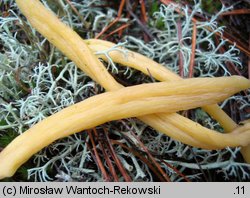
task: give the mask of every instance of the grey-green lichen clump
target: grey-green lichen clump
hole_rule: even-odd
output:
[[[0,148],[6,146],[1,141],[4,137],[14,133],[16,136],[46,117],[68,106],[104,91],[104,90],[81,71],[69,60],[37,33],[21,15],[14,1],[3,1],[3,5],[9,5],[10,9],[7,16],[0,15]],[[162,159],[174,166],[180,171],[185,173],[191,181],[200,181],[204,176],[204,171],[215,170],[223,175],[225,179],[235,179],[239,181],[249,179],[249,171],[250,165],[236,161],[240,148],[209,151],[190,147],[157,132],[135,119],[127,119],[127,125],[135,132],[153,154],[163,169],[170,177],[173,182],[183,180],[177,173],[160,161]],[[188,8],[183,8],[184,15],[180,17],[174,10],[174,5],[157,7],[149,18],[150,31],[155,39],[147,43],[141,38],[131,34],[123,37],[120,44],[128,48],[139,52],[161,63],[179,74],[179,54],[180,50],[183,57],[184,76],[187,77],[189,73],[193,24],[191,18],[196,13],[201,13],[200,2],[196,2],[192,12],[188,14]],[[88,146],[89,139],[88,134],[83,132],[63,139],[54,143],[36,154],[32,160],[33,168],[29,169],[27,180],[36,181],[103,181],[100,170],[94,166],[95,162]],[[194,76],[211,76],[231,75],[225,66],[225,62],[233,62],[240,70],[242,66],[238,58],[239,51],[233,45],[223,54],[219,54],[219,47],[225,44],[225,40],[221,39],[219,45],[215,45],[213,37],[216,32],[223,33],[223,27],[218,27],[216,21],[218,15],[228,9],[223,7],[220,12],[207,21],[197,23],[197,43]],[[117,11],[109,7],[102,7],[103,2],[99,0],[91,1],[71,1],[80,14],[81,18],[73,12],[69,4],[62,0],[56,1],[44,1],[44,3],[59,15],[61,19],[85,38],[92,38],[98,32],[116,18]],[[140,161],[137,157],[117,144],[114,147],[119,158],[127,171],[134,181],[154,181],[154,177],[148,166]],[[109,59],[107,67],[115,76],[123,76],[129,85],[154,81],[152,78],[147,78],[142,74],[132,69],[120,67],[111,61],[108,52],[103,52]],[[121,142],[127,145],[136,147],[137,143],[128,130],[119,121],[105,124],[105,128]],[[192,119],[212,129],[221,130],[220,126],[201,110],[192,110]],[[232,101],[237,101],[240,111],[244,112],[244,108],[249,108],[249,96],[236,95],[232,97],[223,103],[223,107]],[[181,24],[182,37],[180,45],[178,37],[178,23]],[[242,120],[250,117],[250,114],[242,113]],[[130,21],[123,16],[119,21],[124,22]],[[209,31],[204,27],[210,27],[213,31]],[[133,26],[135,32],[141,31]],[[97,149],[101,148],[97,141]],[[124,179],[119,174],[121,182]]]

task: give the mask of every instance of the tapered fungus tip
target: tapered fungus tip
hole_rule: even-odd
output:
[[[0,180],[11,177],[14,175],[14,172],[11,172],[7,170],[3,169],[1,169],[0,172]]]
[[[250,80],[246,78],[241,76],[235,76],[237,75],[231,77],[231,79],[235,81],[236,84],[237,82],[238,86],[239,86],[243,89],[247,89],[250,88]]]
[[[11,177],[15,174],[16,170],[13,170],[12,167],[14,166],[10,165],[0,158],[0,164],[1,162],[0,167],[0,180]]]

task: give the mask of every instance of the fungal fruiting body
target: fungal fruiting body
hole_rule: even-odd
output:
[[[37,0],[15,0],[23,13],[34,27],[53,44],[74,62],[81,69],[86,73],[94,80],[95,80],[107,90],[116,90],[121,88],[122,86],[114,80],[114,78],[108,73],[103,65],[91,51],[87,45],[92,46],[98,45],[100,51],[105,47],[111,47],[113,44],[109,42],[97,40],[89,40],[85,42],[71,29],[60,21],[52,12],[48,10]],[[149,70],[152,76],[161,81],[169,81],[182,80],[179,76],[153,61],[139,54],[130,51],[125,59],[123,54],[122,56],[117,51],[109,53],[114,61],[138,69],[148,75]],[[218,105],[213,105],[204,107],[209,114],[219,122],[226,131],[230,132],[237,126],[229,116],[218,107]],[[161,132],[168,135],[173,131],[168,129],[169,124],[171,124],[173,130],[175,127],[175,131],[179,131],[179,126],[169,123],[166,123],[166,127],[159,126],[159,122],[163,122],[163,118],[167,118],[167,115],[161,113],[156,116],[154,115],[149,115],[138,118],[156,129],[161,128]],[[180,115],[175,114],[177,121]],[[192,128],[187,129],[192,131]],[[39,12],[35,11],[39,9]]]
[[[184,110],[214,103],[221,101],[239,91],[250,87],[250,83],[246,78],[234,76],[235,77],[203,78],[189,79],[180,81],[145,84],[131,87],[123,88],[119,90],[105,93],[94,96],[74,105],[68,107],[38,123],[12,141],[0,154],[0,178],[9,177],[13,175],[18,168],[34,154],[54,141],[80,131],[94,127],[109,121],[130,117],[141,116],[148,114],[163,112],[168,113],[172,113],[180,110]],[[245,129],[235,133],[225,134],[217,133],[211,130],[204,131],[200,131],[201,136],[190,138],[196,134],[190,133],[188,138],[185,139],[185,136],[175,134],[176,139],[197,147],[212,149],[222,148],[228,146],[244,146],[250,143],[250,131]]]

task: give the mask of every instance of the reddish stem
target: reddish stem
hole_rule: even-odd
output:
[[[110,181],[109,177],[100,158],[98,153],[96,147],[91,131],[88,131],[88,134],[90,138],[93,148],[94,154],[96,158],[97,164],[101,171],[104,178],[104,181]]]
[[[93,129],[93,130],[95,134],[96,137],[98,137],[98,141],[103,154],[108,166],[111,173],[115,182],[118,182],[119,180],[119,179],[115,171],[115,169],[107,153],[102,141],[100,141],[100,134],[97,133],[96,128]]]
[[[140,140],[137,136],[129,127],[126,123],[121,120],[121,121],[125,127],[129,130],[132,135],[137,141],[142,149],[146,152],[149,157],[154,165],[155,165],[159,172],[160,172],[167,182],[170,182],[171,181],[168,175],[164,172],[159,164],[151,154],[147,148]]]
[[[116,18],[105,28],[95,37],[96,39],[100,38],[101,34],[102,35],[115,24],[118,22],[121,17],[122,11],[124,7],[125,3],[126,0],[122,0],[119,7],[118,14],[117,18]]]
[[[157,168],[162,175],[168,183],[169,182],[171,181],[169,177],[163,170],[159,164],[151,154],[147,148],[139,139],[134,133],[134,132],[131,131],[131,133],[133,136],[138,142],[141,147],[147,154],[153,163]]]
[[[173,170],[180,176],[185,180],[188,182],[191,182],[186,176],[173,166],[165,161],[163,160],[161,160],[163,163]]]
[[[117,144],[121,146],[123,148],[124,148],[130,152],[134,154],[133,155],[137,157],[144,163],[148,166],[151,171],[152,169],[152,171],[158,178],[161,182],[165,182],[165,180],[159,172],[157,169],[156,171],[156,169],[148,159],[143,156],[142,155],[142,154],[129,147],[128,147],[122,143],[116,140],[112,140],[112,144]]]
[[[147,18],[146,9],[144,0],[140,0],[141,8],[141,10],[143,22],[147,23],[148,19]]]
[[[229,62],[224,63],[226,64],[227,68],[228,69],[230,73],[235,75],[236,74],[242,76],[242,74],[240,72],[233,63]],[[226,50],[225,49],[222,45],[219,49],[219,52],[222,54],[224,54]],[[217,46],[219,43],[219,39],[217,35],[215,38],[215,39]]]
[[[121,18],[118,17],[116,18],[107,26],[99,33],[98,34],[95,38],[96,39],[100,38],[100,36],[101,36],[111,27],[116,23],[117,23],[117,21]]]
[[[71,8],[79,18],[84,24],[85,22],[85,21],[78,11],[71,2],[70,0],[66,0],[68,4],[69,4]]]
[[[138,5],[138,2],[137,1],[133,4],[132,9],[134,11]],[[118,36],[121,37],[123,32],[123,29],[119,31]],[[129,19],[131,15],[130,14],[127,10],[127,13],[126,18]],[[125,0],[125,1],[126,1],[127,0]]]
[[[132,180],[128,174],[127,173],[118,157],[115,152],[112,145],[108,135],[108,131],[104,128],[104,133],[107,140],[107,143],[111,152],[111,154],[117,166],[124,178],[126,182],[131,182]]]
[[[236,15],[249,14],[250,14],[250,9],[236,9],[238,10],[234,10],[221,13],[220,16]]]
[[[18,85],[25,91],[28,93],[31,93],[31,89],[27,87],[26,86],[21,80],[20,78],[20,74],[22,69],[22,67],[19,67],[16,72],[15,75],[15,80],[16,80]]]
[[[223,35],[222,35],[218,32],[214,33],[218,36],[220,36],[225,40],[227,40],[230,44],[234,45],[238,48],[248,56],[250,56],[250,49],[248,49],[248,45],[247,47],[244,43],[241,42],[237,39],[233,37],[233,36],[226,32],[225,31]],[[168,5],[171,3],[173,3],[177,5],[177,4],[170,0],[160,0],[163,4]],[[182,15],[184,15],[184,14],[178,7],[174,10],[178,13]],[[208,31],[212,32],[213,30],[211,28],[207,27],[205,27]],[[193,17],[192,20],[194,22],[199,22],[199,20],[198,20]],[[209,20],[208,18],[207,20]]]
[[[141,12],[142,16],[141,14],[141,20],[144,25],[146,25],[146,24],[148,20],[146,12],[145,4],[144,0],[140,0],[141,8]],[[143,33],[144,41],[147,42],[149,41],[149,36],[148,38],[147,33],[146,35],[144,31]]]
[[[121,26],[107,35],[103,38],[105,40],[112,35],[120,31],[121,30],[125,29],[131,25],[132,24],[127,23],[129,24],[125,24]]]
[[[119,7],[118,14],[119,19],[120,18],[122,13],[122,11],[124,7],[126,0],[122,0]]]

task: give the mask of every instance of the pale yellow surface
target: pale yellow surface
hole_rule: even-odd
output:
[[[39,1],[35,0],[30,1],[26,0],[16,0],[17,4],[33,26],[68,57],[75,62],[75,64],[85,72],[92,78],[102,85],[107,90],[116,90],[122,87],[119,83],[117,83],[114,79],[106,70],[100,61],[96,58],[83,41],[76,33],[63,23],[51,12],[46,9]],[[119,62],[140,70],[146,74],[148,74],[148,69],[153,77],[161,81],[178,80],[182,79],[179,76],[168,70],[164,67],[149,59],[139,54],[130,51],[128,57],[124,58],[124,55],[119,54],[119,52],[115,52],[109,53],[115,62]],[[210,114],[220,123],[226,131],[230,131],[237,126],[217,105],[210,107],[206,107]],[[97,44],[96,50],[103,50],[104,46],[112,48],[113,44],[109,42],[94,40],[89,40],[90,46],[95,46],[95,42],[98,41]],[[162,116],[157,114],[157,117],[153,116],[150,119],[150,124],[154,129],[159,128],[157,119]],[[160,131],[170,136],[170,132],[167,127]],[[148,118],[141,118],[141,120],[147,123]],[[176,114],[176,119],[181,116]],[[162,117],[166,117],[163,113]],[[219,111],[220,116],[217,116]]]
[[[117,50],[111,51],[109,54],[113,61],[122,65],[130,67],[138,70],[142,72],[147,75],[152,75],[156,79],[160,81],[167,81],[182,80],[182,78],[161,65],[146,57],[140,54],[126,49],[128,52],[126,55],[121,52]],[[178,132],[181,126],[181,122],[176,123],[178,124],[171,123],[171,120],[185,120],[186,124],[188,121],[189,123],[183,131],[185,133],[189,131],[197,131],[198,135],[198,128],[193,128],[194,124],[189,120],[175,113],[175,119],[168,120],[166,115],[161,114],[161,119],[156,117],[152,120],[143,117],[143,121],[158,130],[168,135],[173,138],[175,138],[172,132],[174,131]],[[218,105],[214,104],[213,105],[203,106],[202,108],[217,121],[218,121],[227,133],[231,132],[238,126]],[[84,42],[90,47],[93,52],[104,51],[114,47],[116,45],[110,42],[96,39],[89,39]],[[241,152],[246,162],[250,164],[250,145],[241,148]],[[107,58],[103,55],[98,55],[101,59],[107,60]],[[161,126],[156,124],[161,122]]]
[[[125,118],[144,115],[156,112],[161,112],[172,113],[180,110],[184,110],[221,101],[239,91],[250,87],[250,81],[241,77],[233,76],[235,77],[205,78],[188,79],[180,81],[145,84],[121,89],[94,96],[74,105],[68,107],[53,115],[48,117],[32,127],[21,135],[16,138],[0,153],[0,178],[9,177],[13,175],[18,168],[34,154],[54,141],[80,131],[91,128],[109,121]],[[196,124],[193,128],[197,127],[202,130],[197,137],[196,131],[189,131],[189,137],[194,136],[194,145],[198,147],[210,149],[217,149],[229,146],[233,147],[238,146],[244,146],[250,143],[250,130],[240,129],[234,133],[226,134],[217,133],[208,129],[204,130],[200,125]],[[188,136],[187,140],[182,134],[175,133],[176,138],[184,142],[189,141]],[[171,115],[166,118],[173,123],[180,122]],[[185,125],[190,123],[183,121],[182,126],[185,130]]]
[[[120,51],[116,50],[110,52],[109,55],[113,61],[122,65],[130,67],[138,70],[142,72],[147,75],[152,75],[156,79],[160,81],[171,81],[182,80],[182,78],[165,67],[146,57],[140,54],[126,49],[127,51],[126,55]],[[209,105],[202,108],[208,113],[223,126],[224,130],[228,132],[232,131],[238,125],[217,105]],[[90,48],[94,52],[105,51],[111,48],[114,48],[115,44],[110,42],[96,39],[85,40],[85,42]],[[107,61],[107,58],[103,55],[98,55],[98,56]]]

